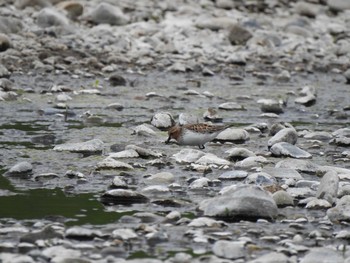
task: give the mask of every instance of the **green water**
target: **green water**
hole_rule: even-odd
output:
[[[60,189],[36,189],[25,191],[17,191],[6,178],[0,175],[0,190],[8,190],[15,194],[14,195],[6,196],[0,196],[0,218],[11,218],[20,220],[27,219],[45,219],[58,217],[67,219],[67,225],[74,225],[91,224],[95,225],[111,223],[118,221],[121,216],[134,214],[131,212],[125,212],[121,213],[113,212],[106,212],[104,207],[99,201],[97,196],[93,194],[80,194],[76,195],[66,194]]]

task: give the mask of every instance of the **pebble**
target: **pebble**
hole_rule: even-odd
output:
[[[162,130],[167,129],[175,125],[175,121],[170,113],[163,112],[159,112],[154,115],[153,116],[151,119],[151,124],[155,127]]]
[[[163,153],[161,153],[157,151],[151,150],[153,149],[148,149],[144,148],[134,145],[127,145],[125,148],[125,150],[132,150],[136,151],[139,155],[140,157],[145,158],[158,158],[163,156]]]
[[[69,143],[57,145],[52,149],[55,151],[60,151],[58,152],[65,151],[74,152],[86,154],[98,154],[102,152],[104,148],[104,142],[98,139],[95,139],[84,142],[78,143]]]
[[[63,27],[68,26],[69,22],[67,18],[60,12],[50,7],[48,7],[43,9],[38,13],[37,18],[37,24],[41,27],[45,28],[55,26],[59,26]]]
[[[147,185],[155,185],[153,184],[162,185],[169,184],[175,181],[175,177],[172,173],[168,172],[161,172],[151,175],[151,176],[146,178],[144,181]]]
[[[318,172],[319,170],[319,166],[316,164],[308,160],[304,160],[292,159],[289,158],[278,162],[275,167],[278,168],[284,168],[295,169],[296,171],[303,172],[311,174],[314,174]]]
[[[327,215],[330,221],[331,220],[333,222],[346,221],[350,221],[350,196],[346,195],[337,201],[336,206],[327,210]]]
[[[250,135],[247,131],[243,129],[238,129],[228,128],[226,129],[220,133],[218,135],[215,139],[216,140],[222,142],[244,143],[250,139]]]
[[[292,144],[292,145],[296,144],[298,137],[298,135],[295,129],[293,128],[285,128],[280,130],[273,136],[273,137],[269,139],[268,143],[268,147],[272,147],[274,144],[282,142],[286,142]]]
[[[302,180],[303,178],[301,174],[296,170],[295,169],[283,168],[268,167],[264,167],[262,171],[276,178],[287,179],[287,178],[289,179]]]
[[[260,106],[261,111],[264,112],[280,114],[284,112],[284,107],[283,102],[278,100],[272,99],[260,99],[256,102],[261,105]]]
[[[87,14],[87,19],[92,22],[98,24],[107,24],[120,26],[129,23],[129,17],[128,17],[122,12],[120,8],[114,5],[107,3],[103,2],[96,6],[95,5],[93,10]]]
[[[27,174],[32,172],[33,168],[32,164],[26,161],[22,161],[24,162],[20,162],[11,167],[8,171],[9,174],[12,175]]]
[[[223,103],[218,106],[219,109],[228,110],[244,110],[244,107],[241,105],[235,102],[225,102],[227,103]]]
[[[235,147],[225,151],[228,155],[227,158],[232,161],[242,160],[248,157],[250,157],[257,156],[253,152],[245,148]]]
[[[317,191],[316,197],[322,199],[326,200],[331,204],[333,204],[336,200],[338,191],[339,183],[339,178],[336,172],[334,171],[328,171],[322,178],[319,187]]]
[[[261,156],[251,156],[253,157],[248,157],[241,161],[235,163],[234,167],[236,168],[243,169],[249,169],[251,168],[260,167],[264,164],[268,163],[268,161],[265,157]]]
[[[213,154],[209,153],[206,154],[195,161],[196,164],[207,165],[213,164],[220,165],[228,165],[232,164],[228,161],[224,159],[220,158]]]
[[[97,162],[96,168],[100,170],[105,169],[114,169],[129,170],[133,170],[134,168],[130,165],[126,163],[119,161],[116,160],[110,157],[108,157],[106,158],[98,163]]]
[[[244,258],[245,256],[245,250],[244,245],[242,242],[236,241],[232,241],[220,240],[216,242],[215,243],[213,247],[213,253],[218,256],[223,258],[230,259],[237,259]]]
[[[231,44],[234,45],[245,45],[248,40],[253,36],[251,32],[245,28],[240,25],[237,24],[230,27],[229,30],[228,38]]]
[[[10,40],[7,35],[0,33],[0,52],[3,52],[10,48],[11,46],[12,45]]]
[[[149,201],[149,199],[145,196],[134,191],[126,189],[113,189],[105,192],[100,198],[102,203],[107,205],[110,204],[114,204],[129,205],[135,203],[145,203]]]
[[[331,248],[323,247],[325,248],[313,248],[301,259],[300,263],[304,263],[323,262],[342,263],[344,262],[343,256],[342,256],[340,251],[337,251]]]
[[[194,149],[182,149],[181,151],[177,153],[172,155],[172,158],[175,159],[176,162],[182,164],[194,163],[195,162],[203,156],[206,154],[202,151]]]
[[[228,221],[244,219],[252,220],[260,218],[273,219],[277,214],[277,207],[275,202],[272,197],[258,186],[248,185],[242,185],[237,187],[232,191],[226,192],[225,195],[216,197],[202,201],[200,204],[199,209],[204,211],[204,216],[210,216],[219,217],[225,220],[230,220]]]
[[[309,153],[301,149],[296,146],[286,142],[280,142],[272,145],[272,146],[270,149],[271,153],[275,156],[279,156],[277,157],[283,156],[295,158],[299,159],[303,159],[312,158],[312,155]]]
[[[294,206],[294,200],[292,196],[285,191],[281,190],[275,192],[272,196],[278,208],[279,207]]]

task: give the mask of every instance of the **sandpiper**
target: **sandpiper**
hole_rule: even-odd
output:
[[[180,125],[176,125],[172,127],[167,131],[169,136],[165,143],[169,143],[171,139],[175,139],[180,145],[188,145],[197,146],[201,149],[204,149],[206,143],[215,139],[218,134],[224,130],[232,126],[233,125],[212,125],[204,123],[199,123],[195,124],[189,124],[181,126]]]

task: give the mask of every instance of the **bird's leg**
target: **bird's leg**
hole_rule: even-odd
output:
[[[199,149],[205,149],[205,146],[203,145],[198,145]]]
[[[165,144],[169,144],[171,139],[170,135],[167,140],[166,139]]]

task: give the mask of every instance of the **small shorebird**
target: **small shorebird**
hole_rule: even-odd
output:
[[[234,125],[212,125],[204,123],[199,123],[197,124],[189,124],[181,126],[177,125],[171,127],[168,131],[169,136],[165,143],[169,143],[171,139],[175,139],[180,145],[187,145],[198,146],[200,150],[205,148],[204,144],[216,138],[219,133]]]

